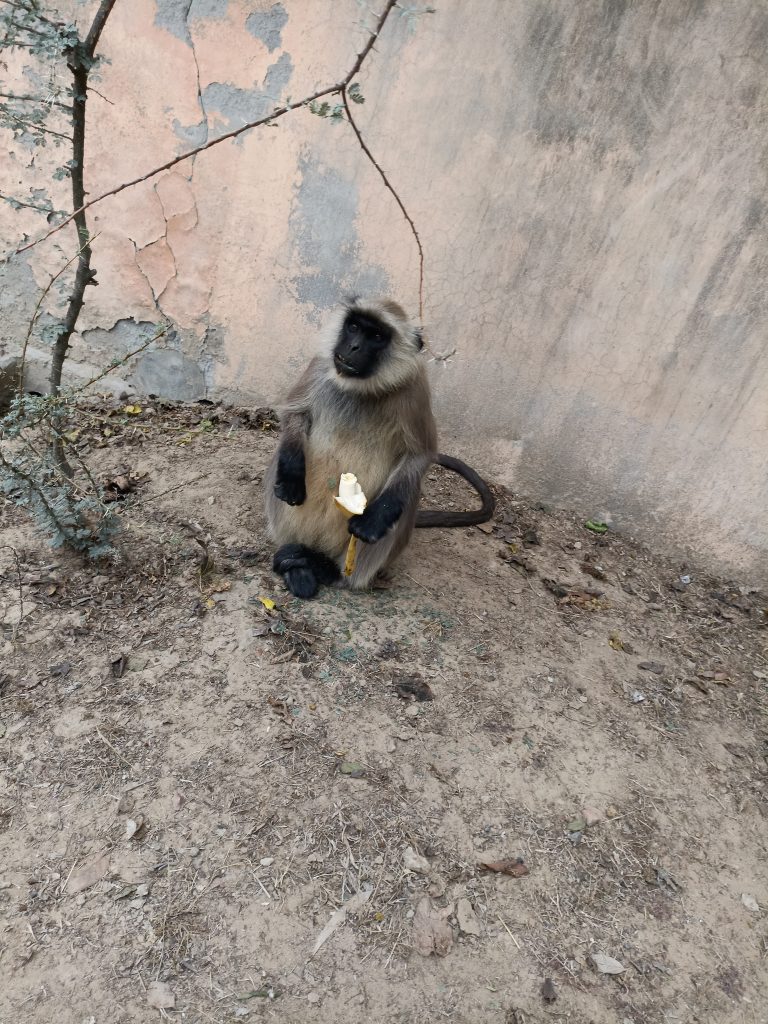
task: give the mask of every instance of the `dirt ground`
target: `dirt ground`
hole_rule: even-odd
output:
[[[93,406],[77,442],[102,475],[133,474],[141,478],[119,508],[126,526],[117,563],[93,567],[48,548],[10,504],[1,511],[0,570],[0,1020],[15,1024],[114,1024],[151,1020],[232,1021],[542,1024],[555,1021],[631,1024],[768,1022],[768,726],[768,598],[660,558],[620,535],[590,533],[581,519],[500,493],[494,527],[420,532],[385,587],[361,595],[332,589],[311,603],[299,603],[272,577],[260,493],[260,478],[277,439],[264,417],[202,404],[181,408],[142,404],[140,413]],[[433,471],[424,504],[459,507],[473,498],[446,473]]]

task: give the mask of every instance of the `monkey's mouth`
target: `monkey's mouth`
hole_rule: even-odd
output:
[[[336,354],[335,353],[334,360],[336,370],[346,376],[359,376],[359,370]]]

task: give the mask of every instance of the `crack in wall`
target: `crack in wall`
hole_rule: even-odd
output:
[[[190,0],[184,16],[190,47],[196,70],[196,82],[198,102],[202,116],[202,120],[201,124],[204,126],[201,143],[203,144],[207,143],[209,139],[209,122],[201,87],[201,80],[200,67],[195,47],[194,39],[189,21],[190,13],[194,0]],[[196,156],[192,156],[190,163],[190,173],[188,179],[191,184],[195,164]]]

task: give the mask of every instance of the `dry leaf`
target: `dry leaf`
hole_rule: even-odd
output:
[[[451,907],[442,910],[434,906],[429,896],[424,896],[419,903],[415,912],[412,925],[412,945],[415,951],[421,955],[426,957],[434,953],[439,956],[446,956],[450,951],[454,943],[453,931],[447,920],[451,911]]]
[[[90,887],[103,878],[108,873],[110,856],[108,852],[103,852],[84,861],[77,870],[71,873],[66,883],[65,888],[67,894],[72,895],[79,893]]]
[[[149,1006],[161,1010],[175,1008],[176,997],[166,982],[153,981],[148,984],[146,995]]]
[[[123,412],[129,415],[137,415],[141,414],[142,410],[141,406],[137,405],[128,405],[123,408]]]
[[[137,841],[141,839],[145,831],[145,821],[143,815],[137,815],[135,819],[127,819],[126,824],[126,838],[130,840],[132,839]]]
[[[420,702],[431,701],[435,698],[429,685],[417,675],[406,676],[404,675],[395,676],[394,683],[395,692],[398,696],[406,700],[413,698]]]
[[[496,861],[482,861],[477,865],[482,869],[488,870],[497,873],[505,874],[515,878],[519,878],[528,874],[529,870],[527,866],[521,858]]]
[[[599,972],[606,974],[615,975],[623,973],[626,969],[622,963],[614,958],[602,952],[599,952],[594,954],[590,954],[590,958]]]
[[[261,596],[260,595],[258,599],[264,607],[269,611],[273,610],[276,606],[276,602],[269,598]]]
[[[359,890],[341,907],[334,912],[316,940],[312,950],[312,955],[316,954],[322,946],[346,920],[347,913],[359,910],[370,898],[373,892],[372,888]]]

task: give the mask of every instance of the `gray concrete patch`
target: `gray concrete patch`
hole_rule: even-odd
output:
[[[266,45],[270,53],[281,45],[281,37],[282,31],[288,21],[288,14],[281,3],[276,3],[267,11],[256,11],[250,14],[246,20],[246,29],[255,37]]]
[[[267,116],[279,102],[284,89],[289,83],[293,70],[292,60],[289,54],[282,54],[276,63],[268,68],[262,89],[257,86],[250,89],[243,89],[226,83],[212,82],[203,90],[202,101],[205,109],[209,114],[218,113],[225,119],[226,131],[230,131],[252,121]]]
[[[291,237],[306,272],[293,278],[299,300],[315,307],[318,312],[312,319],[319,319],[319,311],[331,308],[337,303],[344,292],[349,290],[367,294],[388,292],[389,280],[386,271],[380,266],[360,265],[360,248],[355,227],[358,203],[357,189],[354,183],[344,178],[333,168],[321,167],[312,156],[303,156],[299,164],[302,177],[297,193],[297,202],[290,219]]]
[[[187,22],[187,18],[190,7],[190,0],[155,0],[156,8],[154,23],[191,47],[192,44]]]
[[[206,396],[206,385],[203,373],[198,362],[171,348],[154,351],[149,351],[140,357],[132,377],[132,385],[142,394],[154,394],[180,401],[192,401]]]

